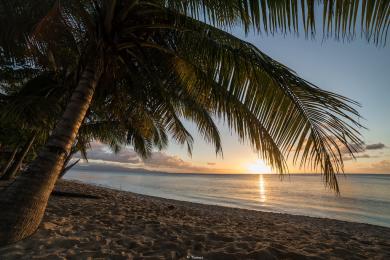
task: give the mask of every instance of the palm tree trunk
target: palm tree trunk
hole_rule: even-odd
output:
[[[7,162],[4,166],[0,173],[0,179],[2,178],[2,174],[4,174],[8,169],[12,163],[13,162],[18,150],[19,146],[17,146],[14,150]]]
[[[36,158],[30,165],[26,171],[21,174],[13,183],[0,193],[0,246],[18,241],[29,236],[36,231],[41,221],[45,211],[49,197],[53,189],[63,165],[64,161],[74,142],[80,126],[91,103],[94,92],[101,75],[100,65],[94,62],[86,66],[68,104],[62,117],[53,131],[46,144]]]
[[[7,169],[5,173],[0,179],[3,180],[9,180],[15,177],[19,170],[22,164],[24,159],[30,150],[33,144],[36,137],[36,134],[33,134],[33,135],[30,139],[24,146],[14,161],[12,165],[9,169]]]

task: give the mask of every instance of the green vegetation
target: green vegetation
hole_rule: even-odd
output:
[[[39,152],[28,166],[0,196],[0,245],[17,241],[32,234],[37,228],[43,216],[49,196],[73,149],[85,152],[90,141],[97,139],[107,143],[116,151],[121,144],[132,145],[141,156],[147,157],[154,148],[163,149],[167,144],[169,135],[180,144],[186,144],[190,153],[194,141],[183,124],[184,119],[194,122],[206,141],[213,145],[217,154],[222,153],[220,137],[214,119],[222,119],[242,141],[248,141],[264,160],[281,173],[287,172],[286,159],[289,155],[302,164],[322,172],[326,185],[338,191],[336,174],[343,172],[342,148],[353,154],[361,148],[359,115],[355,108],[356,102],[340,95],[323,90],[301,78],[290,69],[269,57],[254,46],[228,33],[229,29],[238,26],[247,32],[251,30],[260,33],[295,33],[301,30],[308,36],[315,34],[316,26],[322,26],[323,36],[349,40],[355,37],[356,27],[369,42],[379,45],[385,44],[389,25],[390,4],[387,0],[345,1],[338,0],[316,1],[286,1],[190,0],[186,1],[84,0],[48,1],[16,0],[0,2],[0,71],[5,77],[1,80],[1,116],[8,127],[19,129],[33,129],[31,133],[44,136]],[[24,95],[23,88],[35,84],[31,95]],[[17,141],[7,144],[15,150],[22,144]],[[21,133],[27,141],[28,133]]]

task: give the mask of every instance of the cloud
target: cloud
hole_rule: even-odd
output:
[[[344,155],[345,154],[351,154],[351,151],[355,154],[363,152],[366,150],[366,147],[364,143],[363,142],[359,143],[348,143],[348,147],[346,147],[344,143],[334,136],[330,137],[333,139],[334,143],[335,146],[332,145],[332,149],[336,152],[338,152],[337,149],[339,149],[339,152]],[[301,148],[299,152],[300,152],[304,151],[307,145],[308,140],[306,137]],[[292,152],[297,152],[298,150],[296,146],[291,149]]]
[[[377,143],[364,145],[366,144],[362,143],[351,143],[350,142],[349,147],[355,154],[363,152],[369,150],[380,150],[386,148],[386,145],[380,142]],[[335,141],[342,154],[350,154],[350,150],[342,144],[339,140],[335,138]],[[305,139],[305,142],[302,150],[304,149],[306,145],[307,139]],[[296,151],[295,147],[292,151]]]
[[[385,160],[378,161],[370,163],[358,163],[354,168],[353,172],[362,173],[390,173],[390,161],[389,159],[385,159]]]
[[[355,155],[355,159],[368,158],[375,158],[378,156],[374,156],[364,153],[366,154],[359,154]],[[351,160],[354,159],[352,156],[344,156],[343,159],[345,161]]]
[[[223,172],[227,170],[220,170],[212,168],[194,165],[193,163],[184,160],[178,156],[169,155],[163,152],[154,152],[150,158],[144,159],[144,163],[146,167],[150,167],[154,169],[156,168],[165,170],[169,171],[180,172],[200,172],[204,173],[217,172]],[[206,164],[209,165],[211,164]]]
[[[350,143],[349,145],[349,149],[345,146],[339,141],[337,141],[338,147],[340,148],[340,152],[343,154],[351,154],[351,150],[355,155],[357,154],[365,151],[365,148],[364,143]]]
[[[163,167],[174,168],[181,167],[179,168],[185,167],[189,167],[193,164],[185,161],[178,156],[167,155],[166,153],[162,152],[155,152],[148,158],[143,160],[144,164],[148,166],[158,166]]]
[[[359,158],[372,158],[377,156],[371,156],[368,154],[360,154],[362,155],[358,155],[354,157],[358,159]]]
[[[377,150],[382,149],[386,147],[383,143],[376,143],[374,144],[366,145],[365,149],[368,150]]]
[[[112,152],[104,145],[100,143],[95,142],[91,144],[91,149],[87,151],[87,158],[93,160],[98,160],[116,162],[126,163],[133,164],[138,164],[142,162],[136,153],[128,148],[123,148],[120,152],[116,153],[116,154]],[[81,158],[81,155],[79,153],[75,155],[75,158]]]
[[[123,164],[119,163],[118,164],[90,162],[91,163],[81,162],[79,164],[75,165],[72,169],[72,170],[96,172],[119,172],[146,173],[162,173],[162,171],[155,171],[149,170],[142,168],[130,168]]]
[[[375,149],[376,150],[384,149],[386,146],[382,143],[376,143],[374,144],[365,145],[364,147],[364,150],[359,152],[355,153],[355,157],[356,159],[365,158],[378,158],[378,152],[375,153]],[[353,158],[347,149],[340,150],[344,156],[343,158],[345,161],[352,160]],[[375,155],[371,154],[373,153],[377,154]]]
[[[152,153],[151,157],[141,160],[135,151],[125,146],[120,152],[116,154],[110,151],[106,145],[98,142],[91,143],[91,149],[87,152],[88,164],[83,163],[74,168],[78,170],[99,171],[122,171],[140,172],[144,171],[149,172],[149,171],[158,172],[201,172],[205,173],[216,172],[226,172],[226,170],[212,168],[204,166],[199,166],[184,160],[178,156],[166,154],[166,153],[158,151]],[[82,156],[78,153],[73,157],[76,159]],[[211,163],[207,163],[207,166],[211,166],[216,164]]]
[[[390,160],[383,160],[381,161],[372,163],[370,167],[369,168],[373,170],[376,173],[390,173]]]
[[[374,163],[373,162],[373,166],[381,170],[385,170],[389,172],[390,172],[390,160],[382,160],[382,161]]]

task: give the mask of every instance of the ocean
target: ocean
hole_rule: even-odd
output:
[[[243,175],[215,174],[175,174],[161,173],[93,172],[73,170],[68,173],[65,178],[141,194],[165,198],[199,203],[264,211],[328,218],[390,227],[390,175],[366,174],[340,176],[339,181],[341,192],[339,196],[329,189],[325,189],[320,175],[288,175],[281,180],[279,175],[261,175],[247,174]]]

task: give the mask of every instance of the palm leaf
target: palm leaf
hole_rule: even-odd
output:
[[[358,151],[362,143],[357,130],[361,126],[357,120],[359,114],[352,106],[358,103],[339,95],[325,91],[302,79],[291,70],[267,56],[251,44],[242,41],[225,32],[183,16],[169,27],[164,25],[170,41],[156,44],[139,42],[139,45],[151,49],[172,60],[177,74],[180,79],[179,86],[201,102],[203,95],[210,95],[207,105],[216,116],[226,120],[230,128],[236,131],[242,140],[252,140],[251,143],[265,160],[280,171],[284,170],[285,160],[295,146],[294,161],[300,158],[302,166],[309,165],[314,169],[323,172],[326,183],[332,188],[338,190],[336,174],[343,171],[342,151],[343,147],[352,153]]]
[[[247,0],[243,1],[233,0],[214,1],[194,0],[185,1],[165,0],[161,2],[170,9],[222,28],[230,29],[236,26],[242,26],[246,32],[253,30],[260,33],[262,32],[274,34],[279,31],[283,33],[293,32],[297,33],[302,29],[306,35],[310,35],[314,36],[316,33],[316,28],[322,26],[323,38],[334,37],[337,39],[341,38],[349,40],[354,38],[358,29],[367,41],[372,41],[377,44],[385,44],[390,23],[390,2],[386,0],[274,0]]]

